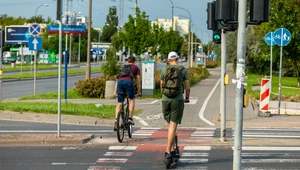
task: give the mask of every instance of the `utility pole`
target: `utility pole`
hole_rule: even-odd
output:
[[[238,7],[238,30],[237,51],[237,58],[236,79],[237,86],[236,89],[236,98],[235,107],[236,113],[235,117],[234,144],[233,167],[233,170],[241,170],[241,164],[242,144],[243,122],[243,98],[244,88],[245,66],[245,56],[246,34],[246,12],[247,0],[239,0]]]
[[[172,30],[174,30],[174,6],[172,0],[170,0],[172,7]]]
[[[1,43],[3,43],[2,39],[4,35],[3,36],[2,26],[0,26],[0,103],[2,100],[2,77],[3,73],[2,66],[2,46],[5,45]]]
[[[135,0],[135,19],[134,24],[136,28],[136,24],[137,12],[137,0]]]
[[[222,142],[226,141],[226,87],[225,83],[226,65],[226,33],[224,29],[222,29],[221,32],[221,82],[220,87],[221,85],[220,96],[220,108],[221,122],[220,133],[221,133],[220,137],[221,137],[220,141]]]
[[[91,26],[92,18],[91,20],[92,16],[92,0],[89,0],[89,10],[88,25],[88,40],[87,55],[86,71],[86,79],[90,79],[91,77],[90,59],[91,43]]]

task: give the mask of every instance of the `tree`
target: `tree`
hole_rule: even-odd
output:
[[[101,41],[106,42],[111,42],[111,38],[117,31],[118,33],[118,21],[117,10],[115,6],[109,8],[109,13],[106,18],[106,22],[102,32]]]
[[[135,19],[130,15],[129,15],[127,24],[126,22],[124,26],[125,32],[125,37],[124,35],[126,47],[127,46],[128,46],[132,52],[138,55],[140,55],[148,51],[148,47],[150,47],[153,45],[153,41],[151,40],[152,36],[151,29],[152,31],[151,23],[148,18],[148,17],[145,12],[140,12],[139,8],[137,8],[136,16],[136,26],[135,23]]]

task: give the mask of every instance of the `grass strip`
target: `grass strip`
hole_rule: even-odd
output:
[[[41,99],[57,99],[58,97],[58,92],[56,91],[54,92],[50,92],[44,93],[33,95],[24,96],[18,99],[20,100],[24,100]],[[68,91],[67,89],[67,95],[68,99],[80,99],[84,98],[75,91],[73,89],[69,89]],[[64,95],[64,91],[61,91],[61,97],[65,96]]]
[[[66,115],[83,116],[88,116],[107,119],[113,119],[115,116],[115,111],[116,105],[103,105],[99,107],[96,107],[95,104],[89,104],[67,103],[61,103],[61,113]],[[19,102],[0,102],[0,110],[7,110],[19,112],[29,112],[42,113],[53,114],[57,114],[58,103],[54,102],[23,102],[17,101]],[[136,109],[133,114],[136,115],[142,112],[142,110],[140,109]]]
[[[4,76],[1,78],[6,79],[13,79],[30,78],[34,78],[34,76],[33,72],[31,73],[27,73],[17,74],[8,76]],[[47,72],[37,72],[36,75],[38,77],[45,77],[54,76],[58,76],[58,71],[51,71]],[[77,74],[84,73],[86,72],[85,68],[83,71],[83,69],[81,70],[68,70],[68,75],[72,75]],[[95,72],[99,72],[100,74],[100,68],[92,68],[91,71],[95,73]],[[62,75],[64,75],[64,70],[62,70]]]

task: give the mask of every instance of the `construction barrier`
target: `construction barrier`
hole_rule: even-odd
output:
[[[264,79],[264,77],[261,81],[260,99],[260,111],[263,111],[264,112],[269,110],[269,106],[270,94],[270,89],[271,85],[270,83],[270,79]]]

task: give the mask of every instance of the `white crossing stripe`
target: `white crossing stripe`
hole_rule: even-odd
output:
[[[184,157],[208,157],[209,155],[209,153],[202,153],[188,152],[183,152],[181,156]]]
[[[180,163],[207,163],[208,161],[208,159],[180,159]]]
[[[209,169],[205,166],[199,166],[195,167],[189,167],[183,168],[185,169],[179,168],[177,166],[176,170],[205,170]]]
[[[91,166],[87,169],[90,170],[119,170],[122,168],[119,166]]]
[[[201,130],[214,131],[215,131],[216,128],[196,128],[196,131]]]
[[[137,146],[111,146],[110,145],[109,150],[136,150]]]
[[[300,163],[300,159],[242,159],[242,163]]]
[[[162,128],[150,127],[142,127],[139,129],[148,130],[160,130]]]
[[[242,153],[242,157],[276,157],[281,156],[279,157],[286,156],[294,156],[297,154],[282,153]]]
[[[254,147],[248,146],[250,147],[242,147],[242,150],[249,151],[300,151],[300,147]],[[232,149],[234,150],[233,146]]]
[[[118,158],[99,158],[97,161],[97,163],[126,163],[128,159]]]
[[[201,137],[199,136],[204,137],[213,137],[213,134],[191,134],[191,137]]]
[[[103,155],[106,156],[130,156],[134,153],[132,152],[107,152]]]
[[[211,149],[211,147],[209,146],[185,146],[184,149],[184,151],[189,151],[194,150],[192,151],[197,150],[199,150],[197,151],[202,150],[207,151]]]

